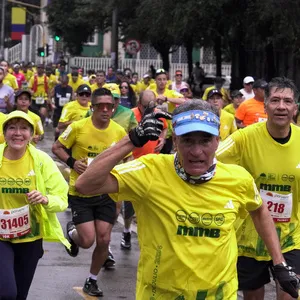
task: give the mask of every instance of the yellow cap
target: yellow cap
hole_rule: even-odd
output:
[[[33,121],[28,114],[24,112],[19,110],[15,110],[7,115],[2,125],[2,129],[4,129],[6,123],[11,120],[17,118],[21,118],[25,120],[34,128],[34,123]]]
[[[107,83],[103,85],[103,88],[105,88],[111,91],[112,94],[114,98],[120,98],[121,96],[121,94],[120,89],[118,85],[114,83]]]

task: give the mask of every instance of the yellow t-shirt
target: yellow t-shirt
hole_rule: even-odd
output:
[[[230,104],[229,104],[222,109],[224,110],[231,114],[235,115],[235,111],[236,111],[232,103]]]
[[[1,214],[1,210],[9,210],[23,207],[29,205],[29,217],[27,220],[22,216],[17,216],[10,221],[14,230],[15,229],[20,226],[20,221],[23,225],[29,218],[31,232],[19,237],[5,239],[0,237],[0,240],[9,241],[13,243],[30,242],[42,238],[40,230],[42,221],[41,208],[40,204],[36,205],[32,205],[28,204],[26,194],[31,191],[36,189],[36,177],[33,169],[34,165],[32,158],[27,150],[22,158],[15,160],[9,160],[3,157],[1,171],[0,201],[0,216]],[[7,227],[11,226],[8,221],[5,222]]]
[[[300,160],[298,155],[300,143],[300,129],[291,123],[291,136],[289,141],[284,144],[280,144],[273,139],[268,132],[266,126],[266,122],[261,122],[237,131],[228,138],[219,148],[217,152],[217,159],[226,163],[232,163],[240,165],[247,169],[253,177],[262,197],[267,205],[270,212],[273,217],[278,235],[280,239],[282,252],[286,252],[296,249],[300,249],[300,222],[299,206],[300,192],[299,188],[300,176]],[[258,260],[270,260],[271,258],[263,242],[255,230],[254,225],[249,215],[238,230],[237,235],[239,251],[240,256],[252,257]]]
[[[228,136],[237,130],[237,128],[234,116],[226,111],[222,109],[221,111],[220,118],[220,137],[221,141],[225,140]]]
[[[58,81],[58,77],[57,79],[56,75],[52,74],[48,77],[48,87],[50,92],[59,82]]]
[[[104,83],[102,87],[99,87],[97,83],[93,83],[95,84],[90,85],[91,91],[93,92],[97,89],[106,87],[104,85],[106,84]]]
[[[108,148],[112,146],[122,139],[126,134],[125,130],[119,125],[112,120],[110,120],[109,126],[103,130],[98,129],[94,126],[90,117],[81,120],[73,123],[67,127],[67,129],[63,132],[59,138],[59,141],[68,149],[72,148],[72,157],[76,159],[87,159],[87,165],[99,154]],[[72,169],[71,169],[69,185],[70,185],[69,194],[73,195],[77,195],[83,197],[92,197],[85,195],[79,194],[75,189],[75,182],[78,177],[78,173]]]
[[[148,85],[145,84],[143,80],[139,81],[136,85],[136,93],[139,94],[143,91],[147,89],[151,84],[155,83],[156,82],[152,79],[150,80]]]
[[[174,90],[170,90],[166,88],[163,94],[163,96],[167,97],[168,98],[183,98],[183,95]],[[172,121],[171,120],[167,120],[168,125],[167,138],[168,138],[172,136],[173,129],[172,125]],[[172,113],[176,107],[176,104],[169,102],[167,102],[168,110],[168,112]],[[150,90],[154,92],[155,96],[158,97],[158,94],[156,89],[153,89],[155,90],[149,88]]]
[[[83,84],[86,84],[82,78],[81,80],[78,76],[78,80],[77,78],[76,82],[73,82],[72,77],[71,78],[70,76],[68,85],[71,86],[74,92],[77,92],[78,87]]]
[[[20,70],[20,73],[24,74],[26,81],[29,82],[29,81],[34,74],[33,71],[32,71],[28,69],[26,73],[25,74],[23,70]]]
[[[27,112],[29,116],[30,116],[34,123],[34,134],[40,135],[44,134],[44,131],[42,123],[40,117],[36,114],[29,110],[27,111],[29,112]]]
[[[7,85],[11,87],[15,90],[19,89],[17,81],[15,76],[9,73],[7,73],[7,74],[3,80],[3,84]]]
[[[150,154],[127,163],[116,166],[112,171],[118,182],[119,193],[110,195],[114,201],[128,200],[132,202],[139,221],[138,230],[139,245],[141,250],[137,278],[137,284],[136,299],[236,299],[237,281],[236,267],[237,255],[237,245],[233,224],[238,217],[247,215],[247,210],[256,210],[262,203],[254,184],[253,179],[245,169],[235,165],[230,166],[217,162],[216,175],[207,183],[196,185],[192,185],[183,181],[177,174],[174,167],[174,156],[160,154],[156,155]]]
[[[63,123],[71,121],[77,121],[82,119],[85,118],[86,115],[90,108],[90,101],[88,105],[88,106],[85,107],[81,105],[80,104],[77,100],[69,102],[63,107],[62,112],[59,121]]]
[[[38,98],[44,98],[45,102],[48,98],[48,96],[45,90],[45,75],[41,75],[43,76],[37,76],[37,88],[36,93],[35,91],[32,97],[32,100],[35,101],[37,97]],[[32,76],[29,82],[28,87],[29,89],[33,89],[35,77],[37,75],[33,75],[35,76]],[[48,78],[46,75],[46,80],[48,80]]]

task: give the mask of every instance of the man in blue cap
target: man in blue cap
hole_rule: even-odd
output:
[[[174,110],[172,122],[173,128],[173,138],[177,152],[173,155],[148,155],[124,164],[116,165],[136,147],[142,147],[147,141],[159,139],[163,126],[159,118],[171,118],[170,113],[157,111],[148,107],[139,125],[118,143],[98,156],[76,182],[76,189],[83,194],[102,193],[110,193],[110,197],[115,201],[131,200],[138,218],[139,240],[141,251],[137,279],[136,299],[237,299],[237,289],[238,285],[236,268],[237,256],[237,247],[234,224],[237,219],[250,214],[257,230],[268,248],[274,264],[273,271],[282,288],[295,297],[298,296],[298,279],[288,266],[281,265],[284,261],[275,228],[267,208],[262,202],[251,175],[242,167],[235,165],[227,165],[216,161],[215,152],[219,143],[219,120],[218,111],[205,101],[199,100],[188,100]]]

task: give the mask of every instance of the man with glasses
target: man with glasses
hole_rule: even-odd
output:
[[[99,297],[104,294],[97,284],[97,276],[108,255],[108,248],[111,232],[116,214],[116,205],[107,194],[84,195],[77,192],[75,188],[75,182],[79,175],[85,172],[87,167],[97,155],[115,144],[127,135],[124,129],[111,119],[114,109],[115,101],[110,91],[104,88],[93,91],[91,106],[93,113],[90,117],[85,118],[70,125],[68,127],[54,144],[52,150],[54,154],[71,168],[68,199],[72,210],[72,222],[68,222],[67,227],[67,237],[71,244],[71,249],[66,251],[73,257],[77,257],[79,251],[79,247],[87,249],[91,247],[96,239],[96,246],[93,253],[90,271],[82,290],[89,295]],[[72,156],[68,155],[68,149],[71,150]]]
[[[183,75],[181,70],[177,70],[175,73],[175,81],[172,82],[171,89],[177,91],[178,93],[182,93],[180,91],[183,89],[188,89],[188,93],[187,91],[186,94],[185,98],[192,98],[192,93],[190,89],[188,84],[182,80]]]
[[[253,88],[252,87],[254,82],[254,78],[251,76],[246,76],[243,81],[243,89],[240,89],[240,91],[243,95],[245,100],[247,100],[253,98],[254,96]]]
[[[64,106],[62,110],[58,125],[58,129],[61,130],[65,130],[72,122],[77,121],[83,119],[86,115],[90,108],[91,93],[91,89],[87,84],[83,84],[78,87],[77,92],[77,99],[74,101],[69,102],[71,94],[67,96],[69,97],[64,97],[64,99],[62,99],[62,103]],[[65,101],[64,105],[63,101]]]
[[[253,85],[254,97],[243,102],[240,105],[236,111],[235,116],[236,122],[238,128],[243,128],[254,123],[266,121],[267,120],[267,116],[265,112],[264,103],[265,89],[268,85],[266,81],[262,79],[257,79]]]

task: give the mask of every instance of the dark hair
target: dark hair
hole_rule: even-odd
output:
[[[90,68],[87,72],[87,73],[89,76],[95,74],[95,70],[91,69]]]
[[[92,92],[91,103],[94,104],[97,97],[102,96],[111,96],[114,101],[114,98],[110,90],[109,90],[105,88],[99,88],[95,90],[94,90],[93,94]]]
[[[128,100],[130,101],[132,108],[136,107],[137,101],[137,99],[135,93],[132,88],[130,84],[126,81],[122,80],[119,86],[120,90],[123,83],[127,83],[128,87]]]
[[[96,74],[101,74],[102,73],[105,77],[106,74],[104,70],[97,70],[95,74],[98,75]]]
[[[270,97],[270,92],[272,88],[275,88],[277,92],[278,89],[283,89],[288,88],[292,90],[294,95],[294,101],[297,102],[298,102],[299,94],[299,92],[295,84],[291,79],[284,77],[275,77],[270,81],[265,89],[265,103],[267,102],[269,97]]]
[[[139,74],[137,72],[133,72],[132,75],[132,76],[137,75]]]
[[[218,109],[213,106],[206,101],[201,100],[197,99],[192,99],[186,101],[174,109],[173,115],[177,115],[184,112],[194,110],[199,110],[208,111],[213,113],[218,116],[219,116],[219,112]]]

